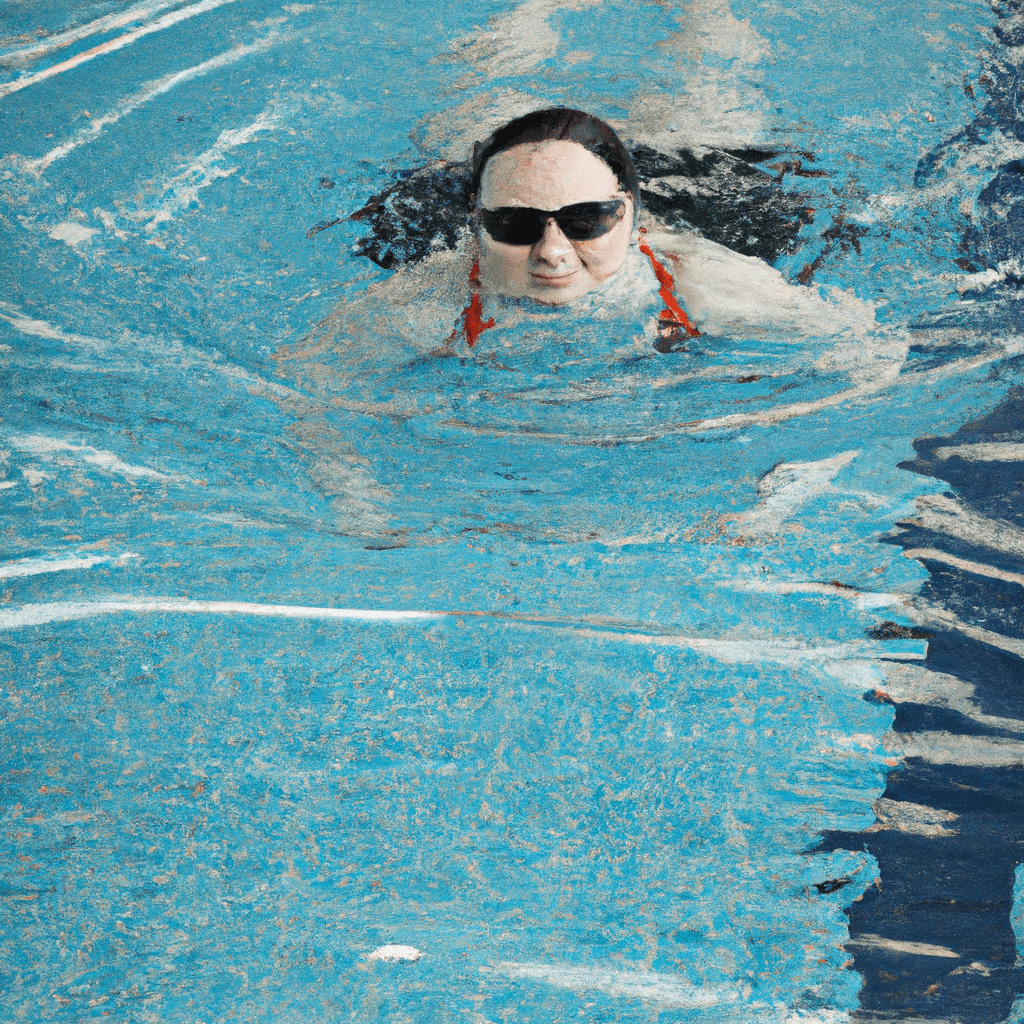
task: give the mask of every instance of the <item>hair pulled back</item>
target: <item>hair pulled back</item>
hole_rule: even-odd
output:
[[[622,190],[629,193],[636,205],[639,193],[639,182],[632,158],[615,131],[601,119],[582,111],[570,108],[554,107],[534,111],[509,122],[497,130],[485,140],[474,144],[471,190],[473,196],[478,197],[483,172],[488,161],[496,155],[521,144],[549,141],[568,141],[578,143],[605,163],[615,174]]]

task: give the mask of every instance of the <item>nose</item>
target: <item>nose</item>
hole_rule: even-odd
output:
[[[571,243],[563,233],[554,217],[549,217],[546,222],[543,235],[533,246],[530,253],[533,263],[556,267],[567,261],[574,251]]]

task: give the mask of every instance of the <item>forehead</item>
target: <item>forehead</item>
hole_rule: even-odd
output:
[[[497,154],[489,160],[482,175],[479,200],[483,207],[493,209],[502,206],[520,206],[552,210],[576,203],[607,199],[622,193],[617,178],[609,166],[577,142],[550,140],[545,142],[521,144]]]

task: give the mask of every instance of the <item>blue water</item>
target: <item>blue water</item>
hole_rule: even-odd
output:
[[[964,291],[962,235],[985,218],[977,197],[1015,147],[1007,120],[949,144],[987,103],[981,76],[995,16],[981,3],[892,8],[844,4],[790,12],[736,1],[699,10],[655,4],[287,4],[234,0],[140,36],[128,45],[1,96],[0,485],[4,775],[0,943],[6,1019],[165,1021],[838,1021],[857,1008],[862,977],[848,966],[846,907],[877,885],[878,863],[862,846],[814,853],[822,832],[863,832],[901,754],[891,743],[892,704],[873,697],[893,665],[920,665],[926,639],[876,629],[883,620],[910,626],[926,570],[881,539],[945,484],[901,469],[917,438],[949,434],[1022,384],[1013,312],[995,290]],[[616,120],[631,143],[654,139],[641,115],[669,98],[681,143],[810,153],[825,177],[783,177],[817,212],[779,263],[785,288],[832,312],[875,301],[875,324],[858,331],[773,321],[770,307],[749,331],[708,329],[692,352],[658,356],[644,339],[658,309],[652,278],[628,308],[537,315],[508,303],[476,347],[437,356],[461,306],[439,269],[386,271],[350,253],[365,228],[344,219],[404,170],[467,153],[473,137],[530,105],[569,102]],[[2,52],[126,9],[125,3],[5,10]],[[1,81],[14,82],[187,7],[177,2],[20,63],[9,58]],[[370,955],[386,943],[416,947],[421,958],[389,964]],[[330,617],[329,609],[381,610],[379,621]]]

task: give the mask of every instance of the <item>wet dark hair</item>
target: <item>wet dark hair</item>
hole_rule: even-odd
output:
[[[614,130],[602,120],[585,112],[571,108],[555,107],[534,111],[507,123],[482,142],[475,143],[472,164],[471,193],[474,198],[478,197],[483,172],[488,161],[496,155],[521,144],[553,140],[576,142],[603,161],[615,174],[622,189],[629,194],[637,207],[639,196],[639,182],[632,158]]]

